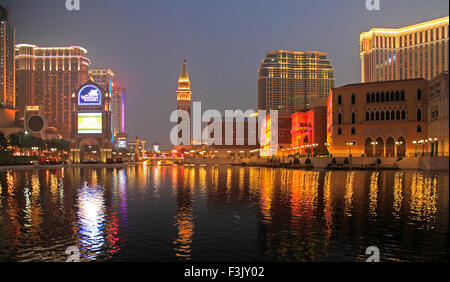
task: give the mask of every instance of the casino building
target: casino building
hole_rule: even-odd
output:
[[[75,163],[79,163],[85,161],[98,161],[105,163],[112,158],[112,130],[111,107],[111,98],[108,90],[103,89],[100,85],[94,82],[91,77],[88,81],[83,84],[78,88],[77,92],[72,95],[71,130],[71,148],[70,159]]]
[[[411,79],[394,81],[352,84],[332,89],[328,98],[327,111],[327,137],[330,147],[330,153],[334,156],[347,156],[351,154],[356,157],[364,156],[393,157],[402,157],[407,156],[414,157],[418,149],[415,142],[422,140],[428,140],[428,96],[429,90],[428,81],[424,79]]]

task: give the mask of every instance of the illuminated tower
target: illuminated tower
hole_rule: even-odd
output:
[[[184,60],[183,63],[182,70],[178,81],[177,100],[177,109],[186,111],[189,115],[191,118],[191,97],[192,93],[190,87],[190,82],[188,73],[186,65],[186,60]],[[183,133],[180,130],[179,135],[180,138]],[[179,122],[181,122],[181,117],[179,117]],[[185,145],[191,145],[189,144],[182,144]],[[191,141],[192,143],[192,139],[190,139]]]
[[[186,64],[186,60],[184,60],[181,73],[178,81],[177,100],[177,109],[187,111],[190,116],[191,112],[191,95],[192,93],[190,87],[190,83],[189,76],[187,70]]]

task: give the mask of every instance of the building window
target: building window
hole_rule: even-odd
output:
[[[389,92],[386,92],[386,101],[389,102],[390,101],[389,96]]]
[[[381,120],[384,121],[385,119],[385,114],[383,110],[381,113]]]
[[[338,124],[342,124],[342,116],[340,112],[338,115]]]
[[[369,121],[370,117],[368,112],[366,112],[366,121]]]
[[[386,113],[386,120],[390,120],[390,114],[388,110]]]
[[[340,127],[338,130],[338,135],[342,135],[342,129]]]
[[[355,94],[352,94],[351,99],[351,104],[355,104],[356,102],[356,98]]]
[[[405,92],[402,90],[400,94],[401,96],[401,101],[404,101],[405,99]]]
[[[378,110],[376,113],[376,120],[378,121],[380,117],[379,114]]]
[[[422,98],[422,93],[421,89],[418,89],[417,92],[417,100],[421,100]]]
[[[375,101],[375,93],[372,93],[371,96],[371,102],[374,103]]]
[[[375,119],[375,115],[374,112],[371,112],[371,120],[373,121]]]
[[[393,111],[391,111],[391,120],[395,120],[395,112]]]
[[[340,94],[338,97],[338,105],[342,105],[342,97]]]
[[[420,109],[418,109],[417,112],[417,121],[421,121],[422,119],[422,114]]]
[[[356,134],[356,129],[354,128],[351,129],[351,134],[354,135]]]
[[[396,114],[396,119],[399,120],[401,119],[401,116],[400,111],[397,111]]]
[[[370,95],[368,92],[366,95],[366,103],[370,103]]]
[[[407,111],[403,110],[401,116],[402,120],[405,120],[406,118],[406,112]]]
[[[422,131],[422,129],[420,125],[418,125],[417,128],[417,133],[421,133]]]
[[[355,124],[356,122],[356,114],[354,113],[352,113],[352,124]]]
[[[377,91],[376,96],[376,101],[377,103],[380,102],[380,95]]]
[[[395,101],[394,93],[393,90],[390,94],[390,99],[391,101]]]
[[[384,102],[385,100],[385,94],[383,91],[381,94],[381,102]]]
[[[396,91],[395,96],[396,101],[400,101],[400,95],[399,91]]]

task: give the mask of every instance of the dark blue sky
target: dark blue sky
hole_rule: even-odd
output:
[[[398,27],[448,15],[449,0],[381,0],[381,11],[366,11],[365,0],[152,0],[81,0],[81,11],[66,11],[65,0],[0,0],[11,9],[11,21],[16,27],[16,42],[35,44],[39,46],[57,46],[78,45],[87,48],[92,67],[109,67],[118,74],[118,81],[127,88],[126,125],[131,138],[137,135],[145,137],[149,143],[159,142],[165,147],[169,147],[169,133],[172,126],[169,122],[169,115],[176,107],[176,95],[177,81],[183,58],[187,59],[194,101],[202,101],[203,109],[255,109],[257,104],[257,69],[266,51],[276,49],[301,50],[317,50],[327,52],[335,70],[336,86],[360,81],[359,34],[373,27]]]

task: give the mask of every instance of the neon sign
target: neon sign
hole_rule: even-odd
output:
[[[87,85],[80,90],[78,97],[78,104],[83,106],[88,105],[101,105],[101,93],[99,89],[95,86],[91,85]]]

